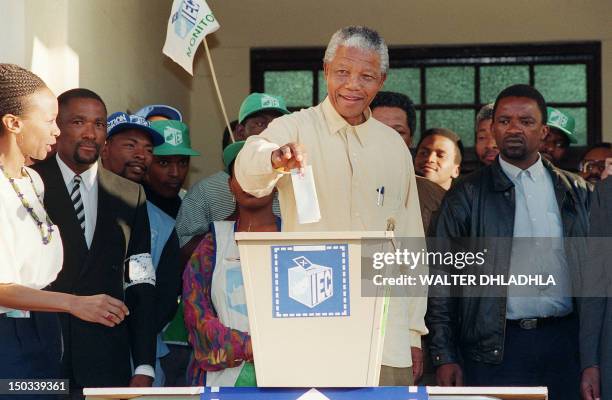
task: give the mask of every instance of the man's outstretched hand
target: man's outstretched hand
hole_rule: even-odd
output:
[[[303,146],[297,143],[287,143],[271,153],[271,161],[273,169],[281,169],[287,172],[295,168],[299,168],[300,169],[306,166],[306,153]]]

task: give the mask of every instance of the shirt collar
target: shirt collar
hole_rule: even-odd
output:
[[[507,162],[500,155],[499,162],[501,167],[505,174],[514,182],[518,180],[521,173],[525,174],[534,181],[536,181],[542,176],[545,171],[540,154],[537,161],[532,165],[528,168],[524,170],[514,165]]]
[[[93,163],[87,170],[80,174],[82,179],[82,183],[86,190],[90,190],[96,182],[97,178],[98,166],[98,162]],[[76,174],[73,170],[69,168],[57,153],[56,155],[56,159],[66,186],[69,187],[72,183],[73,179]]]
[[[328,95],[322,103],[321,106],[326,122],[331,133],[335,133],[346,127],[350,125],[337,111],[334,107],[329,98]],[[360,127],[364,126],[369,123],[371,115],[371,111],[369,107],[364,112],[366,120],[362,124],[354,126],[356,129]]]

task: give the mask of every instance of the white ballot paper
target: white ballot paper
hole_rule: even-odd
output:
[[[312,166],[308,165],[301,170],[296,168],[291,170],[291,176],[296,204],[299,224],[305,224],[318,222],[321,218],[318,200],[313,175]]]

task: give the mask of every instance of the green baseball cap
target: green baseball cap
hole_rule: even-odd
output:
[[[229,168],[230,164],[235,160],[238,154],[243,147],[246,141],[239,141],[233,143],[229,145],[224,149],[222,158],[225,166],[225,171],[230,174]]]
[[[158,146],[154,147],[153,154],[157,156],[182,155],[191,156],[198,156],[201,154],[191,148],[189,129],[185,123],[175,120],[160,120],[158,121],[150,122],[150,126],[164,138],[164,143]]]
[[[551,107],[547,107],[547,125],[550,127],[555,128],[559,130],[565,134],[571,143],[577,143],[578,141],[574,133],[575,127],[575,120],[570,114],[566,114],[559,110]]]
[[[238,120],[240,124],[249,116],[258,112],[268,110],[280,112],[282,114],[288,114],[290,113],[286,106],[285,100],[280,96],[271,95],[264,93],[252,93],[244,99],[240,107]]]

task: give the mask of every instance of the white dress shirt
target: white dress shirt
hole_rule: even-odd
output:
[[[572,312],[572,298],[559,295],[568,293],[571,285],[563,244],[563,229],[560,211],[557,202],[552,178],[540,159],[527,169],[523,170],[507,162],[500,156],[499,161],[502,169],[515,186],[515,207],[514,237],[519,239],[513,242],[510,270],[510,274],[554,274],[556,286],[549,288],[520,288],[509,285],[507,303],[507,319],[538,318],[553,316],[557,317],[564,316]]]
[[[83,204],[85,215],[85,237],[88,248],[91,246],[95,230],[97,216],[98,202],[98,183],[97,179],[98,163],[96,162],[87,170],[80,174],[82,181],[80,187],[80,192]],[[71,193],[74,184],[73,180],[76,174],[62,160],[58,153],[56,157],[63,179],[69,193]]]

